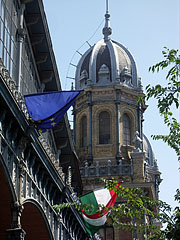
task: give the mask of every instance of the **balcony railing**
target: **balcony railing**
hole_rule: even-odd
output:
[[[124,164],[121,162],[118,164],[111,164],[111,160],[108,160],[107,163],[108,164],[100,165],[98,161],[97,161],[95,165],[88,166],[88,162],[85,162],[85,166],[80,168],[81,177],[84,178],[91,177],[95,177],[112,176],[117,176],[132,175],[133,173],[133,167],[132,160],[130,164]]]

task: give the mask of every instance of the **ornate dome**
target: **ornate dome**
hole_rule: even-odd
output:
[[[121,44],[114,41],[110,39],[109,35],[110,35],[112,31],[109,25],[109,18],[110,14],[106,13],[105,18],[105,26],[103,29],[104,39],[100,40],[93,46],[87,50],[81,58],[77,66],[76,74],[75,78],[76,84],[76,89],[81,89],[85,88],[89,86],[105,86],[121,84],[134,88],[138,90],[142,90],[141,81],[139,77],[138,79],[136,64],[132,55],[126,47]]]

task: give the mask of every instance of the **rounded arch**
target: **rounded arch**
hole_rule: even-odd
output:
[[[97,107],[93,113],[93,119],[95,120],[94,124],[94,128],[93,133],[95,137],[96,141],[96,144],[108,144],[108,143],[100,143],[100,138],[99,131],[100,133],[99,122],[99,118],[101,113],[103,112],[107,112],[109,115],[110,129],[109,127],[110,132],[110,136],[109,143],[110,144],[111,144],[113,140],[112,131],[113,117],[114,117],[113,113],[113,108],[110,106],[99,105],[98,107],[97,105]]]
[[[39,203],[34,200],[30,199],[28,199],[23,202],[23,204],[24,208],[21,217],[21,223],[22,227],[26,233],[26,240],[38,239],[39,240],[48,240],[53,239],[53,237],[51,229],[47,219],[45,215],[44,211],[40,205],[39,204]]]
[[[81,141],[81,119],[84,117],[86,117],[87,121],[87,145],[88,147],[88,143],[89,131],[88,132],[89,120],[88,109],[86,108],[81,111],[83,112],[78,112],[76,115],[76,126],[75,130],[76,140],[76,146],[78,150],[81,148],[82,148]]]
[[[121,132],[121,141],[122,145],[132,145],[132,140],[134,136],[136,128],[137,128],[137,118],[134,112],[130,109],[123,107],[121,113],[120,122],[121,128],[120,126]]]

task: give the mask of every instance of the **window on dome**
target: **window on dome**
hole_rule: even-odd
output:
[[[81,129],[81,140],[80,138],[81,142],[81,147],[86,147],[87,145],[87,120],[86,116],[83,116],[81,120],[81,125],[80,123]]]
[[[123,144],[126,145],[130,145],[131,143],[131,132],[130,119],[128,115],[126,114],[124,114],[123,117]]]
[[[109,144],[110,142],[110,116],[108,112],[104,111],[99,114],[99,144]]]

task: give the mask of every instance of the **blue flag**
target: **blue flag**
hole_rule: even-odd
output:
[[[67,111],[72,105],[75,101],[76,97],[78,96],[81,91],[82,90],[78,91],[69,91],[49,92],[41,93],[26,95],[24,97],[27,108],[29,113],[30,119],[32,121],[39,132],[44,132],[56,126]]]

